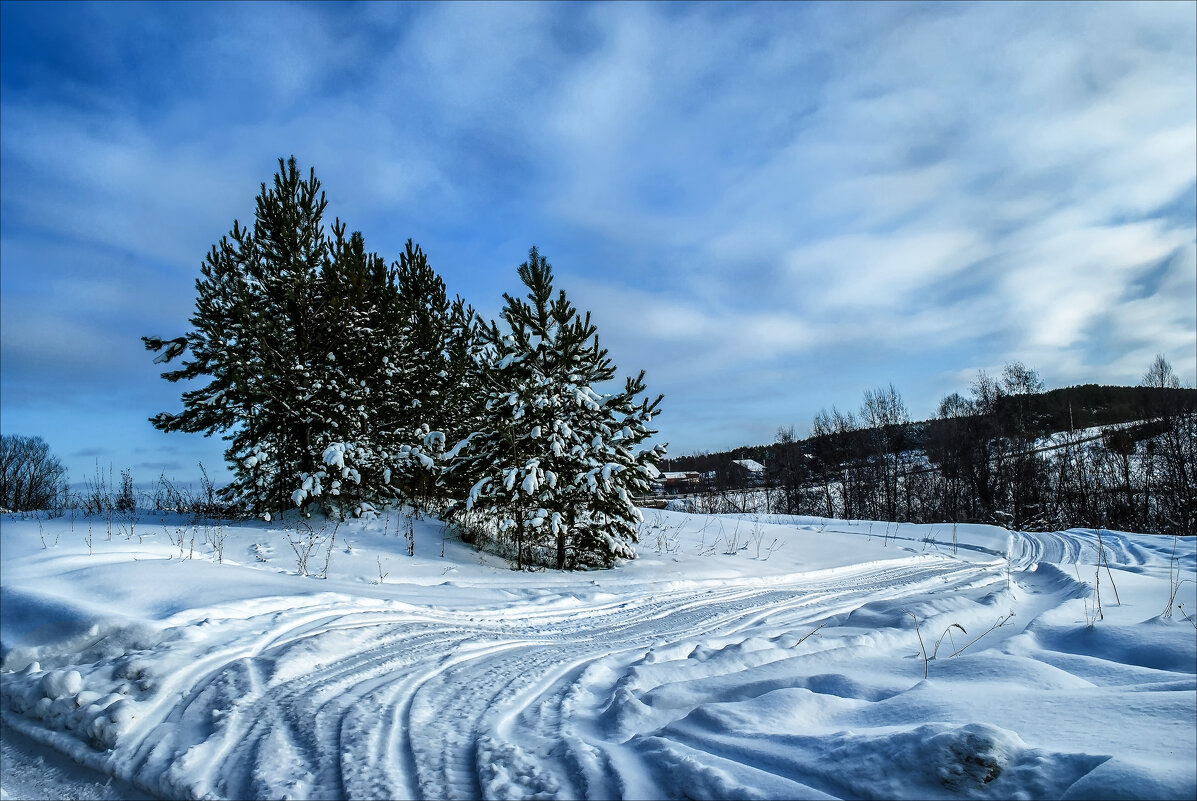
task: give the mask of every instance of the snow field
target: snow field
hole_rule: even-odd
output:
[[[1194,542],[1123,533],[1086,531],[1022,534],[978,525],[952,528],[757,516],[706,517],[646,510],[639,558],[610,571],[521,573],[450,539],[436,521],[416,521],[416,557],[408,557],[395,519],[351,522],[339,527],[326,580],[300,575],[287,538],[295,522],[231,525],[222,565],[209,547],[184,560],[167,535],[188,521],[145,517],[135,535],[82,542],[80,521],[3,519],[0,538],[3,579],[0,691],[6,725],[85,766],[159,796],[244,798],[848,798],[1189,798],[1197,791],[1197,646]],[[18,787],[29,766],[6,759],[0,787]],[[58,544],[43,548],[39,528],[55,528]],[[1178,580],[1172,616],[1162,615]]]

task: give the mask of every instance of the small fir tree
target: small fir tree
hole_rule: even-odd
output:
[[[526,301],[506,294],[502,316],[507,332],[494,322],[486,329],[483,371],[487,385],[484,426],[454,447],[446,476],[463,484],[467,477],[472,489],[453,507],[454,512],[479,511],[493,523],[494,534],[513,549],[518,567],[549,560],[559,569],[590,565],[611,566],[617,558],[633,558],[640,515],[631,496],[648,491],[651,479],[647,465],[663,456],[663,446],[646,452],[635,451],[654,432],[647,428],[662,398],[637,404],[635,398],[644,391],[643,376],[628,380],[622,393],[603,396],[593,386],[612,379],[616,370],[601,345],[589,314],[579,315],[562,291],[554,299],[551,266],[533,247],[518,274],[529,291]]]

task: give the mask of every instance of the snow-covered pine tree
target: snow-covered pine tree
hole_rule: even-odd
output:
[[[210,250],[201,266],[201,276],[196,282],[196,310],[190,320],[195,329],[184,336],[168,341],[158,337],[142,337],[148,350],[160,352],[154,363],[168,363],[190,349],[190,356],[179,369],[164,371],[161,376],[171,382],[209,377],[207,385],[182,392],[183,412],[178,414],[163,412],[149,419],[160,430],[204,433],[229,432],[224,438],[231,442],[224,455],[233,469],[233,481],[222,490],[225,502],[242,504],[258,509],[271,478],[266,465],[248,457],[255,443],[256,421],[265,397],[256,378],[261,366],[260,356],[241,346],[255,337],[255,287],[249,282],[248,265],[256,248],[252,232],[235,221],[232,231]]]
[[[397,347],[399,332],[399,297],[393,274],[379,255],[366,252],[363,236],[356,231],[346,240],[344,224],[338,220],[333,224],[329,253],[320,275],[319,321],[325,353],[313,386],[314,396],[308,408],[319,429],[313,442],[314,470],[301,476],[301,483],[292,495],[296,506],[318,498],[326,512],[337,517],[360,514],[394,502],[398,495],[391,481],[391,461],[386,440],[378,426],[379,404],[387,395],[387,383],[396,373],[389,353]]]
[[[448,354],[453,335],[451,308],[443,280],[430,265],[422,249],[409,239],[394,269],[399,293],[399,347],[391,356],[396,359],[396,376],[383,403],[382,425],[390,437],[397,482],[407,500],[418,506],[427,506],[431,501],[439,471],[437,460],[444,451],[445,438],[441,423],[450,415],[444,407],[448,382]]]
[[[454,301],[450,310],[450,332],[445,368],[447,377],[444,385],[440,429],[445,435],[447,444],[458,442],[482,427],[486,400],[483,353],[486,349],[485,327],[473,308],[459,296]],[[470,485],[455,484],[444,469],[444,460],[437,489],[449,497],[461,497],[468,492]]]
[[[322,220],[327,201],[313,170],[303,181],[293,156],[275,176],[273,190],[267,191],[264,183],[256,204],[254,238],[259,248],[249,266],[249,278],[261,289],[261,304],[255,311],[259,332],[252,344],[261,355],[262,371],[258,378],[267,396],[256,423],[258,442],[277,442],[276,455],[278,480],[267,496],[280,511],[290,505],[301,475],[315,470],[319,422],[309,405],[315,399],[326,363],[325,358],[322,297],[318,279],[329,248]]]
[[[179,369],[162,373],[168,381],[209,377],[208,385],[182,393],[183,412],[158,414],[150,421],[163,431],[225,432],[230,444],[225,456],[233,468],[234,480],[225,490],[225,499],[257,511],[288,508],[302,475],[314,473],[318,423],[308,405],[315,399],[327,352],[322,343],[319,273],[328,248],[321,221],[327,202],[313,171],[303,180],[293,157],[285,163],[280,158],[272,189],[263,184],[257,199],[253,229],[248,231],[235,222],[232,232],[209,252],[197,281],[196,311],[191,320],[194,330],[175,340],[145,337],[148,350],[166,350],[156,361],[170,361],[190,348],[191,356]]]
[[[647,428],[662,398],[636,405],[634,397],[644,391],[643,375],[626,383],[624,392],[603,397],[592,386],[613,379],[615,370],[588,315],[580,316],[562,291],[554,299],[551,267],[534,246],[518,274],[529,291],[526,301],[506,294],[502,315],[507,333],[494,322],[486,329],[484,372],[489,386],[485,408],[485,425],[455,446],[447,473],[448,480],[471,481],[470,493],[454,505],[452,512],[478,511],[491,521],[495,537],[514,551],[517,567],[548,562],[561,569],[590,565],[612,566],[616,558],[632,558],[640,516],[630,497],[649,488],[647,464],[661,457],[663,448],[637,453],[634,449],[653,433]]]
[[[642,370],[635,379],[627,378],[622,392],[595,397],[595,392],[580,390],[577,395],[577,416],[571,430],[580,447],[581,467],[565,489],[570,539],[558,538],[557,568],[586,565],[611,566],[616,558],[635,558],[632,543],[636,542],[641,515],[634,503],[634,496],[650,494],[653,474],[647,465],[655,467],[665,457],[665,444],[644,451],[639,447],[656,432],[648,427],[663,398],[636,400],[646,389]]]
[[[473,313],[460,299],[450,305],[442,279],[433,271],[421,249],[409,240],[399,261],[387,270],[378,256],[365,254],[360,233],[345,241],[339,221],[334,227],[331,262],[323,274],[326,295],[324,327],[330,343],[329,364],[317,415],[325,436],[318,444],[319,463],[314,474],[304,474],[302,487],[294,493],[296,502],[318,497],[328,512],[342,517],[401,502],[421,507],[437,506],[438,458],[444,453],[445,429],[459,432],[476,402],[460,390],[463,375],[470,375],[477,334]]]

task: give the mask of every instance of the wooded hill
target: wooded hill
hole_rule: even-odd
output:
[[[911,422],[894,387],[867,392],[860,412],[821,411],[814,420],[811,437],[798,441],[790,429],[781,429],[773,443],[672,459],[668,469],[702,472],[705,490],[723,498],[728,511],[749,511],[728,500],[754,483],[732,460],[750,458],[766,466],[766,504],[771,512],[914,522],[987,522],[1022,528],[1106,527],[1148,532],[1197,534],[1197,390],[1180,388],[1169,364],[1160,356],[1139,387],[1086,385],[1043,391],[1036,373],[1015,362],[996,380],[980,373],[967,399],[954,392],[942,400],[936,418]]]
[[[1148,424],[1161,403],[1173,409],[1193,408],[1197,401],[1197,389],[1084,384],[1022,396],[1018,399],[1007,395],[999,399],[999,414],[1015,413],[1018,402],[1022,403],[1036,437],[1043,438],[1058,433],[1139,422],[1145,425],[1129,428],[1136,441],[1142,441],[1154,428]],[[772,443],[742,446],[728,451],[698,453],[669,458],[669,470],[706,472],[715,471],[737,459],[753,459],[767,466],[776,463],[781,452],[796,447],[803,453],[813,456],[819,451],[849,449],[854,442],[872,437],[875,432],[869,428],[857,428],[850,431],[834,432],[786,443],[780,438]],[[905,449],[925,450],[948,423],[939,417],[901,424],[898,436]]]

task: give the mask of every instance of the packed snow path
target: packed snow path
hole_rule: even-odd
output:
[[[656,577],[642,564],[599,577],[509,574],[489,588],[477,580],[389,593],[260,594],[178,610],[151,626],[143,620],[96,619],[64,642],[6,647],[3,693],[6,719],[23,732],[151,793],[177,797],[269,798],[984,797],[1089,795],[1105,781],[1131,779],[1165,797],[1197,786],[1192,767],[1197,648],[1189,621],[1156,619],[1148,637],[1114,619],[1086,626],[1097,607],[1092,583],[1116,577],[1125,596],[1144,596],[1174,564],[1193,574],[1192,543],[1172,557],[1173,540],[1104,533],[1101,546],[1111,570],[1096,574],[1098,548],[1094,531],[1030,535],[970,527],[954,549],[939,530],[908,526],[905,537],[839,523],[839,533],[799,521],[755,522],[756,530],[856,550],[862,561],[809,558],[815,570],[793,570],[801,555],[772,562],[740,553],[680,558],[682,534],[698,535],[698,520],[678,514],[674,549],[664,548],[659,567],[695,565],[694,577]],[[1155,761],[1121,753],[1091,721],[1124,716],[1128,699],[1150,722],[1151,736],[1189,756],[1161,771]],[[52,614],[51,599],[5,585],[5,602]],[[739,559],[738,571],[704,570],[706,563]],[[1129,615],[1135,623],[1151,617],[1142,605]]]

